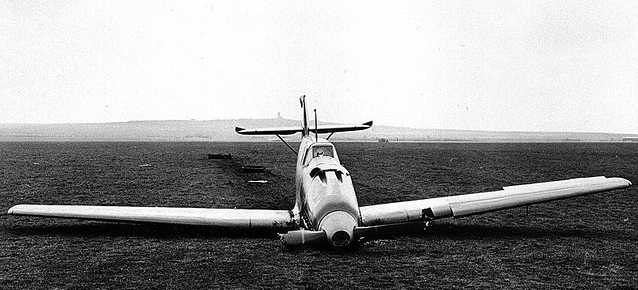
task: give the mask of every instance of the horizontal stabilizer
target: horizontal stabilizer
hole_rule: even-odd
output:
[[[228,209],[194,208],[148,207],[97,206],[67,205],[17,205],[9,209],[8,214],[12,215],[79,219],[144,223],[151,223],[193,225],[247,229],[264,229],[283,230],[299,228],[291,211],[285,210],[251,209]]]
[[[299,132],[303,132],[303,127],[289,127],[267,128],[246,129],[238,127],[236,127],[235,130],[238,134],[245,135],[287,135],[294,134]],[[369,129],[374,122],[370,121],[359,125],[321,125],[317,127],[317,132],[322,134],[326,133],[345,132],[362,130]],[[311,131],[316,131],[312,128],[310,128]]]

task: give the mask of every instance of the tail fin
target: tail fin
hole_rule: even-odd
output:
[[[300,97],[300,101],[303,112],[303,125],[302,136],[307,136],[309,135],[309,131],[307,114],[307,110],[305,100],[305,95],[303,95]]]

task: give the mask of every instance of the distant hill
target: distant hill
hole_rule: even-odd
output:
[[[245,119],[200,121],[192,120],[150,121],[140,121],[105,123],[61,124],[0,124],[0,141],[261,141],[276,140],[275,136],[241,136],[235,133],[234,128],[238,126],[248,128],[300,126],[300,121],[280,118],[274,119]],[[401,127],[381,126],[373,126],[370,130],[335,134],[330,140],[371,141],[376,141],[383,138],[391,142],[396,141],[420,141],[443,142],[448,141],[473,142],[616,142],[638,137],[638,134],[583,133],[563,132],[506,132],[418,129]],[[284,138],[297,141],[298,136]]]

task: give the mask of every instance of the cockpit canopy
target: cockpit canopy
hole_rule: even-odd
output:
[[[329,143],[316,143],[311,146],[307,149],[306,154],[304,158],[304,165],[308,165],[313,158],[322,157],[330,157],[334,158],[338,160],[335,149],[333,145]]]

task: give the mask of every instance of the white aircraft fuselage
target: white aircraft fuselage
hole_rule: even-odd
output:
[[[308,135],[302,138],[298,153],[296,172],[296,203],[293,212],[299,215],[303,228],[313,231],[324,231],[329,243],[339,247],[350,245],[355,239],[353,231],[355,227],[359,225],[360,216],[358,203],[350,174],[341,164],[333,144],[326,140]]]

